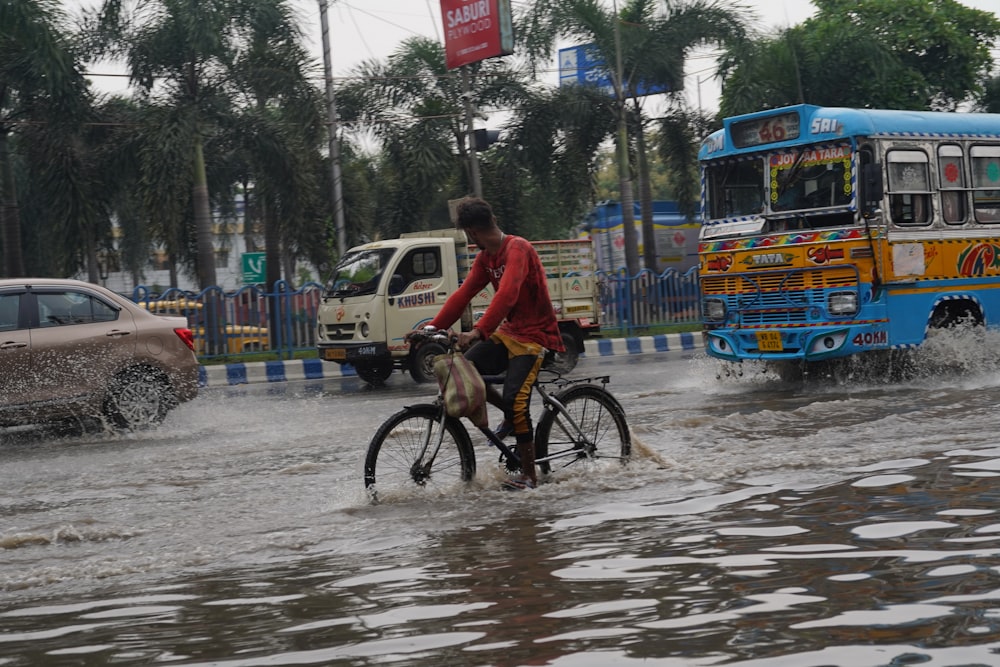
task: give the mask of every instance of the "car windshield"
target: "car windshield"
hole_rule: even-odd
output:
[[[381,248],[347,253],[339,263],[335,269],[334,275],[328,284],[326,296],[336,297],[357,296],[375,293],[385,267],[395,252],[395,248]]]

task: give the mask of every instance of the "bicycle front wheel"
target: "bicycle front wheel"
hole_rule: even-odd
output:
[[[547,474],[552,466],[565,466],[581,459],[604,457],[619,459],[624,465],[631,455],[631,438],[624,411],[620,404],[610,393],[598,386],[585,384],[570,387],[554,396],[566,409],[566,415],[556,409],[547,410],[540,420],[536,432],[536,455],[538,459],[547,459],[539,463],[542,472]]]
[[[438,448],[441,407],[428,404],[407,407],[393,415],[380,426],[369,445],[364,468],[364,483],[373,499],[384,499],[391,494],[407,492],[419,487],[434,489],[444,489],[474,479],[476,466],[473,448],[468,432],[459,420],[446,416],[443,423],[444,433]]]

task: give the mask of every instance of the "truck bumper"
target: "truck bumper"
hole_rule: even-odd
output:
[[[371,362],[391,358],[387,345],[383,343],[340,343],[336,344],[318,344],[318,354],[321,359],[334,362],[355,364],[359,362]]]

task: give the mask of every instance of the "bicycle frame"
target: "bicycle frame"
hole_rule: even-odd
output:
[[[570,446],[558,452],[547,452],[545,456],[536,459],[535,464],[543,464],[569,457],[575,460],[582,458],[596,458],[597,446],[586,434],[564,405],[554,394],[546,390],[545,385],[554,385],[559,391],[578,384],[600,384],[599,390],[606,392],[605,386],[610,382],[610,376],[606,375],[585,378],[565,379],[556,371],[549,370],[555,378],[534,382],[533,390],[539,394],[544,411],[553,412],[559,414],[561,426],[565,428]],[[430,477],[431,469],[444,441],[447,415],[443,393],[440,389],[433,404],[438,416],[432,421],[436,426],[428,428],[423,439],[423,445],[410,469],[411,478],[418,483]],[[520,468],[521,459],[514,450],[506,445],[489,427],[477,427],[487,441],[500,452],[510,470]],[[433,335],[441,344],[446,345],[451,353],[455,353],[454,340],[439,333]],[[490,375],[482,377],[487,384],[503,384],[504,375]],[[468,433],[468,427],[459,419],[462,428]]]
[[[560,377],[541,382],[536,382],[533,388],[539,395],[545,410],[557,412],[572,431],[569,435],[573,442],[572,446],[536,459],[536,464],[547,463],[568,457],[579,458],[583,455],[589,458],[593,458],[596,447],[566,408],[554,395],[546,390],[544,385],[555,383],[561,388],[576,384],[600,382],[602,387],[610,381],[609,375],[594,377],[565,380]],[[439,417],[434,421],[435,427],[425,433],[423,448],[411,468],[411,475],[415,481],[428,477],[433,464],[444,438],[446,413],[442,394],[439,392],[434,404],[438,411]],[[513,467],[519,467],[521,462],[515,451],[498,438],[492,430],[487,427],[477,427],[490,444],[498,450]],[[490,384],[502,384],[503,376],[487,376],[483,379]],[[433,444],[433,450],[427,455]]]
[[[556,384],[560,389],[577,384],[600,382],[602,389],[610,380],[610,376],[606,375],[588,378],[580,378],[568,380],[558,376],[547,381],[537,381],[532,388],[540,396],[544,410],[556,412],[564,419],[566,424],[572,429],[571,437],[573,447],[535,459],[536,464],[547,463],[569,456],[579,458],[582,452],[589,458],[593,457],[596,447],[586,435],[581,427],[568,412],[565,406],[552,394],[545,390],[545,384]],[[519,466],[520,458],[506,445],[495,434],[490,428],[478,427],[480,432],[486,437],[489,443],[495,447],[510,461]],[[484,376],[484,380],[489,384],[501,384],[504,376]]]

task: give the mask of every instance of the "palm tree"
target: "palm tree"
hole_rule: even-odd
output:
[[[92,32],[91,51],[94,55],[125,59],[131,85],[137,87],[142,96],[151,100],[167,100],[176,112],[172,117],[174,134],[169,139],[175,146],[164,146],[167,151],[186,153],[192,178],[191,189],[196,246],[195,266],[199,284],[203,289],[216,284],[214,238],[204,153],[205,135],[210,132],[225,86],[228,65],[233,60],[237,44],[237,34],[233,28],[243,16],[241,0],[158,0],[151,2],[120,0],[104,0],[96,12],[89,15]],[[222,99],[221,106],[227,109],[228,103]],[[156,188],[159,184],[152,182],[147,187]]]
[[[240,52],[231,67],[233,92],[240,110],[232,120],[231,145],[244,169],[239,180],[247,185],[245,196],[254,200],[252,208],[263,224],[267,271],[266,282],[270,286],[280,279],[282,264],[291,264],[295,254],[313,248],[323,249],[321,217],[318,213],[321,159],[318,150],[324,130],[321,93],[308,82],[307,73],[312,65],[289,3],[284,0],[245,0],[246,15],[240,27],[246,48]],[[325,253],[310,252],[314,264],[326,263]],[[296,277],[286,270],[285,278],[291,282]]]
[[[443,47],[438,41],[425,38],[412,38],[404,41],[386,62],[368,61],[356,68],[351,79],[338,90],[338,104],[342,119],[359,130],[370,132],[380,143],[383,157],[379,203],[382,235],[394,236],[401,232],[425,229],[434,220],[447,215],[447,200],[472,191],[471,178],[468,172],[469,158],[462,102],[464,87],[458,72],[447,72]],[[524,95],[523,76],[504,61],[495,59],[469,65],[471,93],[478,106],[486,109],[509,106]]]
[[[533,91],[521,104],[506,130],[508,137],[499,153],[496,168],[499,175],[492,189],[497,209],[506,210],[505,221],[516,221],[534,229],[512,230],[537,237],[562,237],[573,223],[579,220],[591,204],[598,157],[602,144],[615,130],[613,101],[597,88],[573,86]],[[532,215],[549,201],[555,208],[554,215],[548,209],[540,216]],[[524,195],[537,189],[545,195],[538,200],[531,201]],[[487,169],[492,168],[491,161],[487,161]]]
[[[551,58],[553,46],[558,38],[570,39],[590,45],[606,64],[614,87],[613,99],[618,128],[617,136],[620,191],[625,241],[626,270],[631,276],[638,272],[639,262],[633,215],[633,196],[627,127],[629,119],[628,101],[633,100],[633,125],[638,132],[643,132],[641,84],[656,88],[666,88],[673,96],[683,92],[684,58],[696,46],[739,38],[743,33],[745,8],[712,0],[698,0],[664,4],[654,0],[626,0],[618,14],[607,10],[599,0],[540,0],[527,8],[521,20],[523,40],[531,62]],[[644,229],[644,239],[648,250],[646,263],[655,265],[655,244],[652,225],[650,188],[641,186],[648,229]],[[644,166],[646,157],[641,153],[637,162]],[[639,152],[644,153],[644,140],[639,140]],[[643,173],[641,183],[649,180]]]
[[[0,223],[4,262],[0,266],[0,275],[22,276],[26,273],[21,234],[21,222],[12,155],[12,140],[33,121],[52,123],[79,120],[86,107],[86,88],[63,24],[64,16],[55,0],[12,0],[0,4]]]

